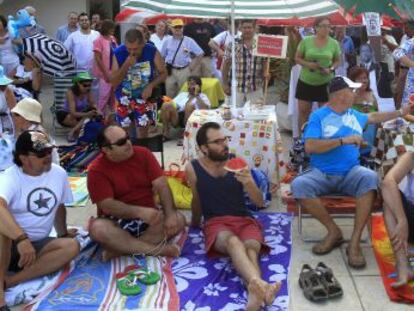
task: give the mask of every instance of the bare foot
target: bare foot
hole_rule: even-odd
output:
[[[276,297],[277,293],[278,293],[281,287],[281,283],[279,282],[272,284],[267,284],[266,288],[265,303],[267,305],[271,305]]]
[[[248,301],[246,307],[246,311],[259,311],[264,301],[265,293],[265,285],[267,283],[257,278],[252,278],[254,279],[251,279],[248,285]]]
[[[179,245],[177,244],[166,244],[161,250],[159,254],[160,256],[173,257],[179,257],[181,253],[181,249]]]
[[[414,280],[414,273],[409,266],[408,268],[400,269],[397,268],[397,272],[398,276],[397,281],[393,283],[391,283],[391,287],[395,289],[396,289],[400,288],[404,286],[409,282],[413,280]]]
[[[162,213],[158,210],[153,208],[149,208],[144,207],[140,208],[140,219],[150,226],[158,224],[161,220]]]
[[[104,250],[102,252],[102,260],[103,262],[107,262],[114,258],[122,256],[122,254],[114,251]]]

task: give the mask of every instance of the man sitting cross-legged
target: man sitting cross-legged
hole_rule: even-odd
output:
[[[408,257],[414,255],[409,253],[408,243],[414,243],[414,196],[413,177],[412,173],[414,169],[414,153],[408,151],[397,162],[386,175],[382,184],[382,194],[384,201],[384,218],[394,252],[396,260],[397,280],[390,286],[397,288],[404,286],[410,281],[414,280],[414,275]],[[406,176],[408,178],[404,192],[400,191],[399,185]]]
[[[175,244],[166,244],[165,241],[175,235],[183,229],[186,222],[184,216],[175,210],[171,192],[161,169],[155,157],[148,149],[132,145],[127,133],[121,127],[112,125],[103,129],[97,137],[97,141],[102,153],[93,161],[88,170],[88,188],[92,201],[98,205],[98,217],[90,221],[89,231],[92,238],[104,247],[103,257],[104,261],[120,255],[144,254],[177,257],[180,253],[180,248]],[[163,213],[156,207],[154,200],[154,192],[159,194]]]
[[[66,212],[64,203],[69,203],[73,200],[66,173],[61,167],[52,163],[52,151],[54,147],[43,132],[31,130],[23,132],[17,139],[14,154],[14,164],[0,175],[0,311],[9,310],[5,303],[4,290],[28,280],[49,274],[58,270],[71,261],[79,252],[79,245],[77,241],[71,238],[76,234],[75,230],[68,231],[66,225]],[[54,224],[59,238],[48,237]],[[16,272],[12,275],[8,275],[7,272]]]
[[[367,123],[378,123],[390,120],[408,114],[412,108],[413,103],[400,110],[391,112],[376,112],[365,114],[359,112],[351,108],[356,95],[355,91],[363,85],[359,83],[355,83],[346,77],[338,76],[331,80],[329,88],[330,96],[328,104],[312,113],[304,135],[306,152],[311,156],[311,168],[296,177],[292,183],[292,190],[294,198],[298,199],[303,207],[326,227],[328,233],[324,240],[312,248],[313,253],[320,255],[328,253],[343,242],[342,232],[321,202],[320,197],[331,194],[339,194],[356,197],[356,214],[353,232],[347,249],[348,263],[352,268],[363,268],[366,264],[360,245],[362,232],[368,220],[374,201],[378,185],[377,174],[373,171],[361,166],[359,162],[359,149],[363,142],[362,133]]]
[[[244,190],[248,193],[251,200],[258,206],[263,206],[263,199],[262,194],[256,185],[248,169],[235,173],[227,172],[224,167],[229,157],[229,150],[226,138],[220,129],[220,125],[213,122],[207,122],[197,132],[196,140],[203,156],[193,161],[186,166],[186,174],[191,186],[193,194],[192,209],[192,226],[200,226],[202,215],[204,219],[204,227],[205,243],[207,254],[211,256],[229,255],[236,270],[245,281],[248,291],[248,301],[246,311],[259,310],[262,304],[270,305],[273,301],[280,288],[280,283],[270,284],[262,279],[258,260],[260,252],[268,251],[268,247],[264,244],[264,240],[260,224],[254,219],[244,203]]]

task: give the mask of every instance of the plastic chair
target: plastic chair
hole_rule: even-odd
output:
[[[160,152],[161,154],[161,166],[163,170],[164,168],[164,155],[163,140],[163,136],[160,134],[154,136],[145,138],[136,138],[132,139],[133,146],[134,145],[135,145],[148,148],[151,152]]]

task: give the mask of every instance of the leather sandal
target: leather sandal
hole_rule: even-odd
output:
[[[348,265],[353,268],[356,269],[361,269],[365,267],[366,267],[366,262],[365,258],[362,253],[362,251],[360,256],[350,256],[349,253],[349,249],[347,246],[346,250],[346,254],[348,258]]]
[[[340,284],[333,274],[332,269],[327,266],[322,262],[319,262],[315,269],[318,273],[320,276],[321,281],[327,291],[329,298],[335,298],[340,297],[343,295],[343,291],[341,286]]]
[[[315,270],[311,268],[308,264],[304,264],[301,271],[299,278],[299,285],[303,291],[305,297],[309,300],[315,302],[323,301],[329,298],[328,291],[324,286],[321,280],[319,273]]]
[[[320,248],[320,245],[324,242],[321,242],[317,244],[312,247],[312,252],[317,255],[324,255],[329,253],[334,249],[340,246],[344,243],[344,240],[342,236],[341,237],[335,240],[330,242],[330,244],[329,244],[324,247]]]

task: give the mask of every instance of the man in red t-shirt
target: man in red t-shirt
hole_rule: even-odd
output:
[[[108,126],[97,136],[97,142],[101,150],[101,154],[91,165],[88,170],[88,189],[93,203],[97,203],[98,211],[98,217],[90,221],[89,230],[92,239],[101,244],[105,250],[103,254],[104,261],[123,254],[140,254],[169,256],[174,257],[179,256],[180,248],[175,244],[168,244],[162,243],[182,230],[186,223],[184,215],[175,210],[172,195],[165,177],[156,159],[148,149],[132,145],[127,133],[120,126]],[[154,200],[154,192],[159,194],[163,212],[156,207]]]

